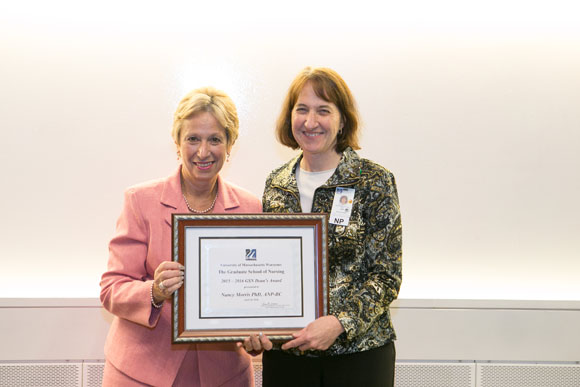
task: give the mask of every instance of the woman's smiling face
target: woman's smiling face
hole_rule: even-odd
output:
[[[316,154],[322,155],[328,153],[336,153],[336,144],[338,132],[342,129],[343,125],[341,113],[335,104],[327,101],[319,97],[315,92],[310,82],[307,82],[300,93],[292,110],[292,133],[295,139],[305,154],[315,155]]]
[[[211,112],[200,112],[188,119],[184,120],[180,135],[180,143],[176,144],[178,148],[178,152],[182,160],[182,174],[184,179],[194,183],[206,182],[213,184],[226,159],[229,150],[226,132]]]

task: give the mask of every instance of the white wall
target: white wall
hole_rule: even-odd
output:
[[[398,300],[392,306],[393,318],[398,337],[396,344],[398,361],[471,362],[499,362],[580,363],[580,336],[577,329],[580,324],[580,301],[542,301],[428,300]],[[97,299],[0,299],[0,331],[2,335],[2,345],[0,349],[0,364],[12,361],[36,362],[40,361],[99,360],[104,358],[103,346],[112,318],[110,314],[102,309]]]
[[[307,64],[332,67],[345,78],[358,100],[365,124],[361,153],[391,169],[397,176],[404,224],[404,280],[401,298],[444,298],[547,300],[580,300],[580,219],[580,20],[580,8],[575,1],[489,1],[478,4],[463,1],[357,2],[259,2],[152,2],[142,1],[86,3],[60,0],[5,2],[0,5],[0,171],[3,180],[0,207],[1,298],[97,298],[99,278],[106,266],[107,248],[121,204],[123,189],[131,184],[169,174],[178,165],[169,133],[172,113],[179,99],[192,88],[210,84],[226,90],[236,101],[241,119],[241,135],[223,175],[260,195],[266,174],[293,154],[276,143],[271,130],[290,80]]]
[[[580,382],[580,336],[577,328],[580,324],[580,301],[412,300],[397,300],[392,306],[393,318],[399,337],[396,343],[397,354],[396,385],[400,387],[434,386],[449,387],[542,387],[548,386],[577,387]],[[0,330],[3,334],[0,349],[0,386],[36,386],[43,384],[66,386],[101,386],[104,360],[103,344],[113,316],[103,310],[98,299],[0,299]],[[257,387],[262,386],[260,357],[253,359]]]

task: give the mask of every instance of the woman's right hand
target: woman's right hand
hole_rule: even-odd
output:
[[[267,336],[260,333],[259,335],[255,334],[250,335],[248,338],[244,339],[244,343],[238,343],[238,347],[243,347],[250,355],[255,356],[259,355],[265,350],[271,350],[273,346],[272,342],[270,340]]]
[[[177,262],[169,261],[164,261],[156,268],[154,275],[154,282],[152,291],[154,300],[157,305],[164,301],[171,298],[174,291],[178,290],[183,285],[184,273],[184,266]]]

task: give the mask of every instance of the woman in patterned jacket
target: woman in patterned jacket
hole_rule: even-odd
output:
[[[329,315],[317,319],[295,334],[293,339],[281,345],[272,343],[266,336],[252,336],[244,341],[244,348],[253,354],[266,350],[263,354],[263,386],[393,386],[395,361],[394,332],[388,306],[397,297],[401,282],[401,228],[399,204],[394,177],[388,170],[373,162],[360,157],[353,149],[358,149],[359,118],[354,99],[344,80],[333,70],[326,68],[306,68],[295,78],[290,87],[277,123],[276,134],[282,144],[303,152],[272,172],[267,179],[262,203],[264,212],[289,213],[302,212],[329,213]]]

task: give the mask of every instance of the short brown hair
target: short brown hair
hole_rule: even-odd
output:
[[[344,80],[334,70],[327,68],[319,68],[305,67],[291,83],[276,124],[276,134],[277,138],[280,143],[293,149],[298,149],[299,145],[295,139],[292,133],[291,121],[292,111],[300,93],[306,84],[310,82],[316,95],[328,102],[334,103],[339,110],[344,125],[341,131],[337,135],[336,152],[342,152],[349,146],[354,149],[361,149],[358,142],[359,130],[359,116],[355,101],[350,90]]]
[[[190,91],[179,103],[174,116],[172,131],[172,136],[176,144],[180,144],[180,135],[184,120],[191,118],[196,114],[202,112],[207,112],[211,113],[225,130],[227,139],[227,144],[228,148],[232,146],[238,137],[239,131],[239,121],[235,104],[227,94],[212,87],[204,87]]]

